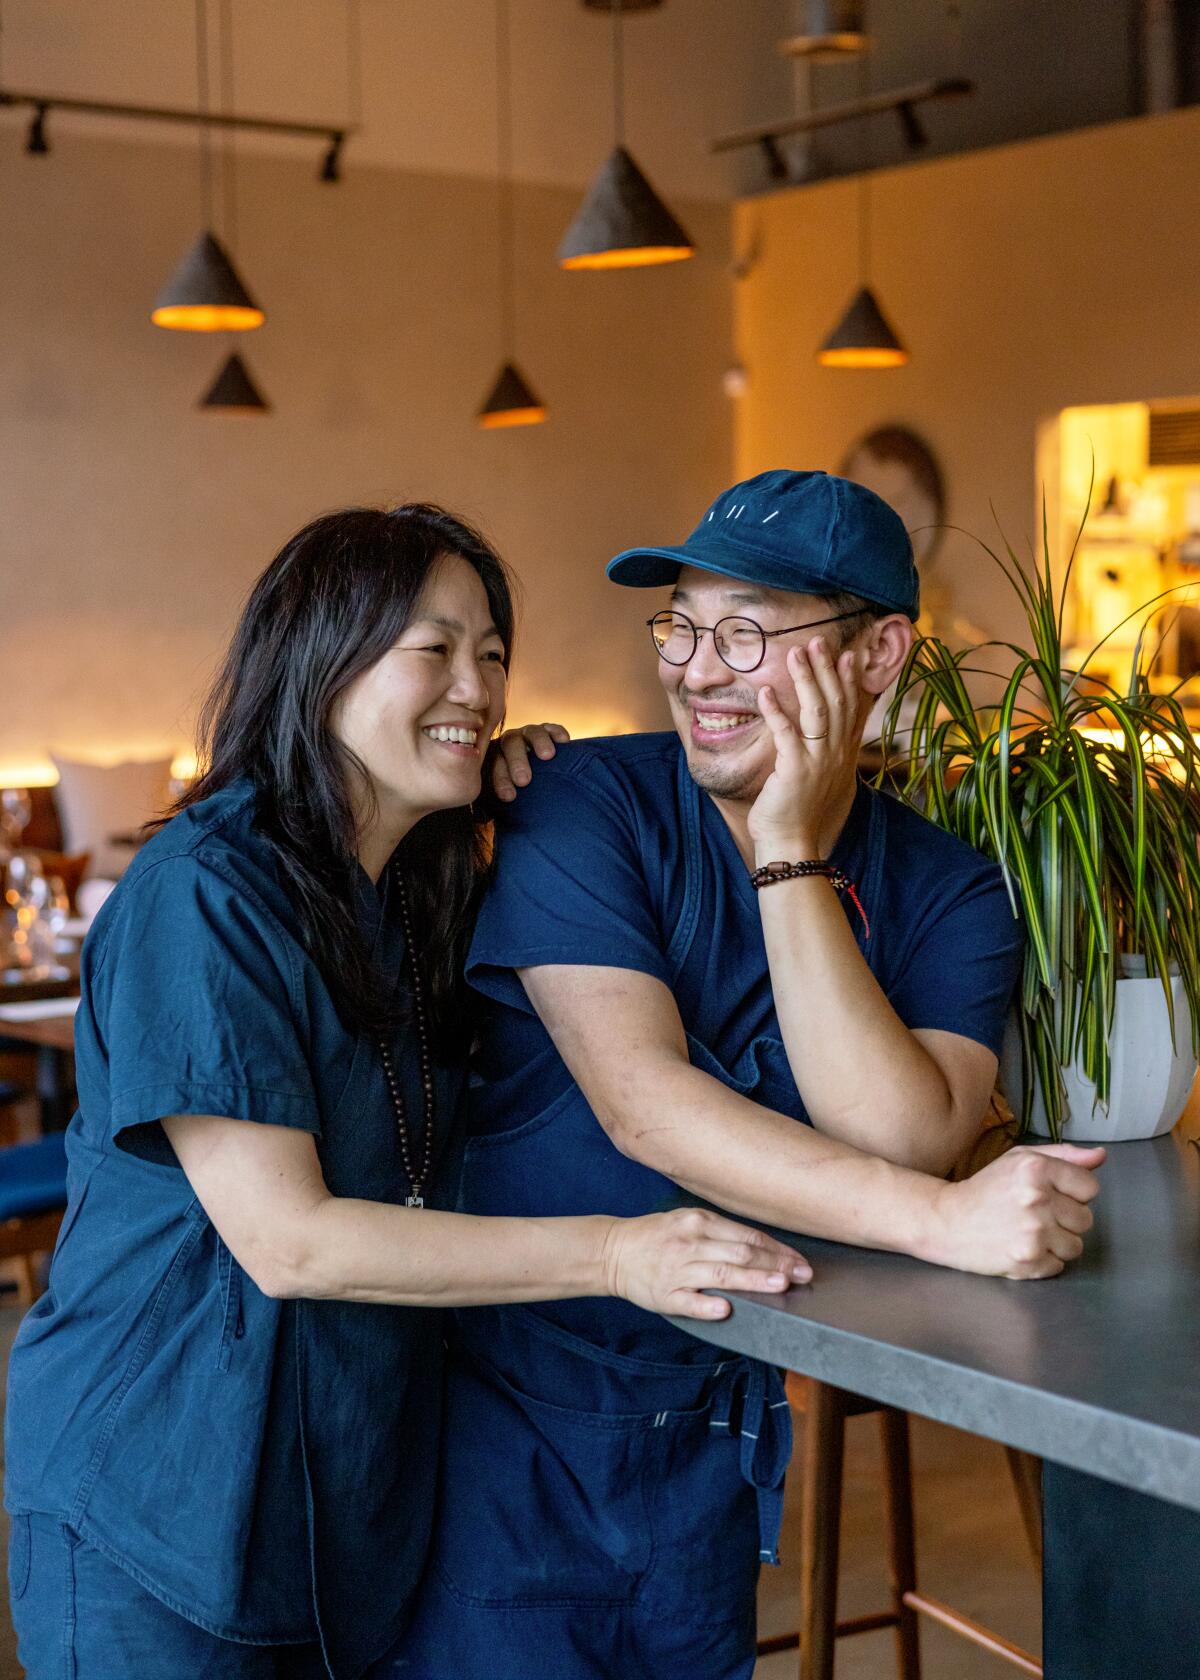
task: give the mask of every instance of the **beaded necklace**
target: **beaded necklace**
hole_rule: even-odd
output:
[[[394,867],[394,878],[397,883],[417,1033],[424,1109],[424,1131],[422,1157],[419,1168],[414,1170],[407,1114],[390,1046],[382,1034],[377,1040],[390,1097],[396,1120],[404,1168],[410,1184],[410,1192],[405,1201],[407,1207],[420,1208],[425,1205],[424,1192],[430,1178],[434,1135],[435,1097],[422,979],[413,937],[411,913],[404,878],[398,867]]]

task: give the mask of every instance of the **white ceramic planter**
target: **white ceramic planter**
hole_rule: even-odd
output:
[[[1112,1060],[1109,1103],[1104,1107],[1095,1102],[1095,1085],[1085,1077],[1077,1061],[1064,1070],[1066,1097],[1062,1138],[1073,1143],[1107,1143],[1155,1137],[1171,1129],[1181,1116],[1197,1072],[1197,1061],[1192,1051],[1188,1005],[1181,979],[1176,975],[1171,981],[1175,1018],[1174,1041],[1160,979],[1146,977],[1144,958],[1126,956],[1121,959],[1125,977],[1118,979],[1111,1049]],[[999,1077],[1000,1088],[1015,1111],[1021,1100],[1021,1041],[1016,1021],[1010,1017],[1002,1050]],[[1031,1130],[1041,1136],[1050,1135],[1040,1091],[1035,1090]]]

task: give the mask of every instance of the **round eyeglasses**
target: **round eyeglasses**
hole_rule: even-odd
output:
[[[656,650],[660,658],[670,664],[680,666],[688,664],[694,656],[702,634],[711,632],[718,656],[732,670],[745,674],[757,669],[765,659],[768,639],[826,624],[860,616],[862,609],[855,609],[799,625],[768,631],[751,618],[739,616],[722,617],[713,627],[696,625],[687,615],[674,611],[661,611],[647,621]]]

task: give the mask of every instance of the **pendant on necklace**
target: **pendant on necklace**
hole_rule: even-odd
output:
[[[424,1198],[418,1194],[414,1194],[407,1197],[405,1205],[412,1208],[420,1208],[424,1207]]]

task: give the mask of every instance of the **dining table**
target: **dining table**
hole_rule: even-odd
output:
[[[1049,1680],[1200,1680],[1200,1252],[1200,1099],[1195,1088],[1182,1120],[1167,1136],[1110,1146],[1083,1256],[1055,1278],[1034,1282],[968,1275],[914,1259],[781,1232],[813,1262],[813,1281],[780,1297],[729,1293],[733,1313],[723,1321],[680,1321],[682,1327],[709,1342],[1043,1458],[1043,1665]]]
[[[79,958],[77,950],[61,954],[54,973],[33,975],[11,970],[0,970],[0,1049],[32,1050],[36,1058],[35,1082],[41,1132],[64,1131],[75,1108],[74,1067],[74,1012],[79,996]]]

